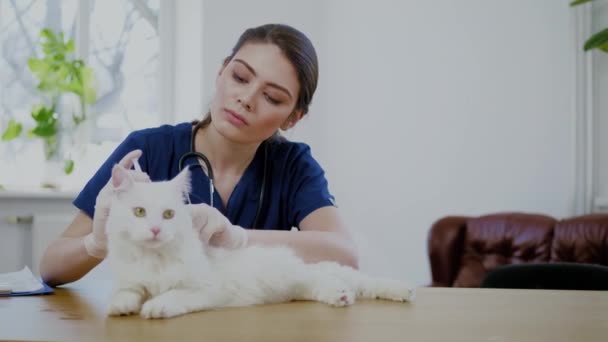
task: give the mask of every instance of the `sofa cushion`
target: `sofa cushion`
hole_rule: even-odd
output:
[[[468,219],[465,235],[463,252],[460,263],[460,268],[452,286],[459,287],[479,287],[486,273],[490,270],[502,265],[529,262],[548,262],[551,255],[550,251],[554,228],[556,221],[551,217],[543,215],[515,213],[489,215]]]
[[[560,262],[571,262],[595,264],[608,265],[608,214],[591,214],[574,218],[563,220],[557,223],[555,229],[551,257],[551,261]]]

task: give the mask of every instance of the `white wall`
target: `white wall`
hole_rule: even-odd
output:
[[[324,167],[341,210],[355,234],[361,249],[363,269],[369,273],[409,279],[418,284],[428,284],[430,275],[426,251],[427,233],[432,223],[444,215],[475,215],[498,211],[531,211],[562,217],[571,214],[573,205],[573,181],[572,48],[568,0],[506,1],[469,0],[463,1],[353,1],[341,0],[306,2],[296,1],[232,1],[209,0],[203,4],[203,88],[205,105],[209,99],[214,78],[222,60],[245,28],[269,22],[289,23],[307,33],[317,48],[320,60],[320,83],[309,117],[288,136],[295,140],[304,140],[313,147],[313,153]]]
[[[201,20],[203,11],[203,5],[201,1],[197,0],[180,0],[174,2],[175,10],[175,39],[173,43],[176,52],[174,56],[175,63],[174,78],[175,87],[173,108],[174,110],[174,118],[176,122],[190,121],[196,117],[202,111],[203,100],[200,95],[203,93],[202,86],[202,80],[203,50],[201,37],[203,30],[203,21]]]

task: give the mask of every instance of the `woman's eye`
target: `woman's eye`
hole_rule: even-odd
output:
[[[144,217],[146,214],[146,210],[144,208],[140,207],[135,207],[133,210],[135,216],[138,217]]]
[[[233,73],[233,76],[234,80],[238,82],[239,83],[245,83],[246,81],[245,79],[240,76],[236,73]]]
[[[269,102],[274,105],[277,105],[281,103],[280,101],[275,99],[267,94],[264,95],[268,102]]]
[[[163,218],[166,219],[172,219],[174,216],[174,210],[168,209],[163,212]]]

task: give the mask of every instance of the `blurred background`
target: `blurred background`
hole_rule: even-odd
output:
[[[406,279],[423,286],[431,281],[426,242],[431,224],[445,215],[477,215],[506,211],[541,213],[558,218],[608,210],[608,96],[608,54],[600,50],[582,51],[588,37],[608,24],[608,1],[599,0],[571,8],[567,0],[506,1],[486,0],[387,1],[187,0],[0,0],[0,132],[4,132],[0,147],[0,228],[2,232],[0,272],[15,270],[28,263],[35,271],[41,251],[70,221],[74,213],[70,201],[119,142],[132,130],[200,118],[206,111],[221,63],[245,28],[272,22],[286,23],[306,33],[317,49],[320,63],[320,83],[308,116],[296,128],[284,133],[291,140],[307,142],[325,171],[337,204],[356,237],[361,255],[361,269],[371,274]],[[60,85],[40,82],[52,52],[68,52],[85,63],[67,67],[91,83]],[[44,48],[40,41],[43,27],[62,33],[74,43]],[[56,137],[42,106],[61,109]],[[48,153],[54,138],[59,141],[56,154]]]

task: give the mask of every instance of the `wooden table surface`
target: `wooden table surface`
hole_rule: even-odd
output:
[[[109,283],[77,284],[56,290],[54,295],[26,297],[0,298],[0,340],[68,340],[89,341],[93,340],[166,341],[280,341],[284,342],[307,341],[498,341],[608,341],[608,292],[431,288],[419,288],[413,303],[396,303],[385,301],[361,301],[348,308],[334,308],[318,303],[300,302],[194,313],[168,320],[145,320],[138,316],[124,317],[105,317],[105,309],[110,296]]]

